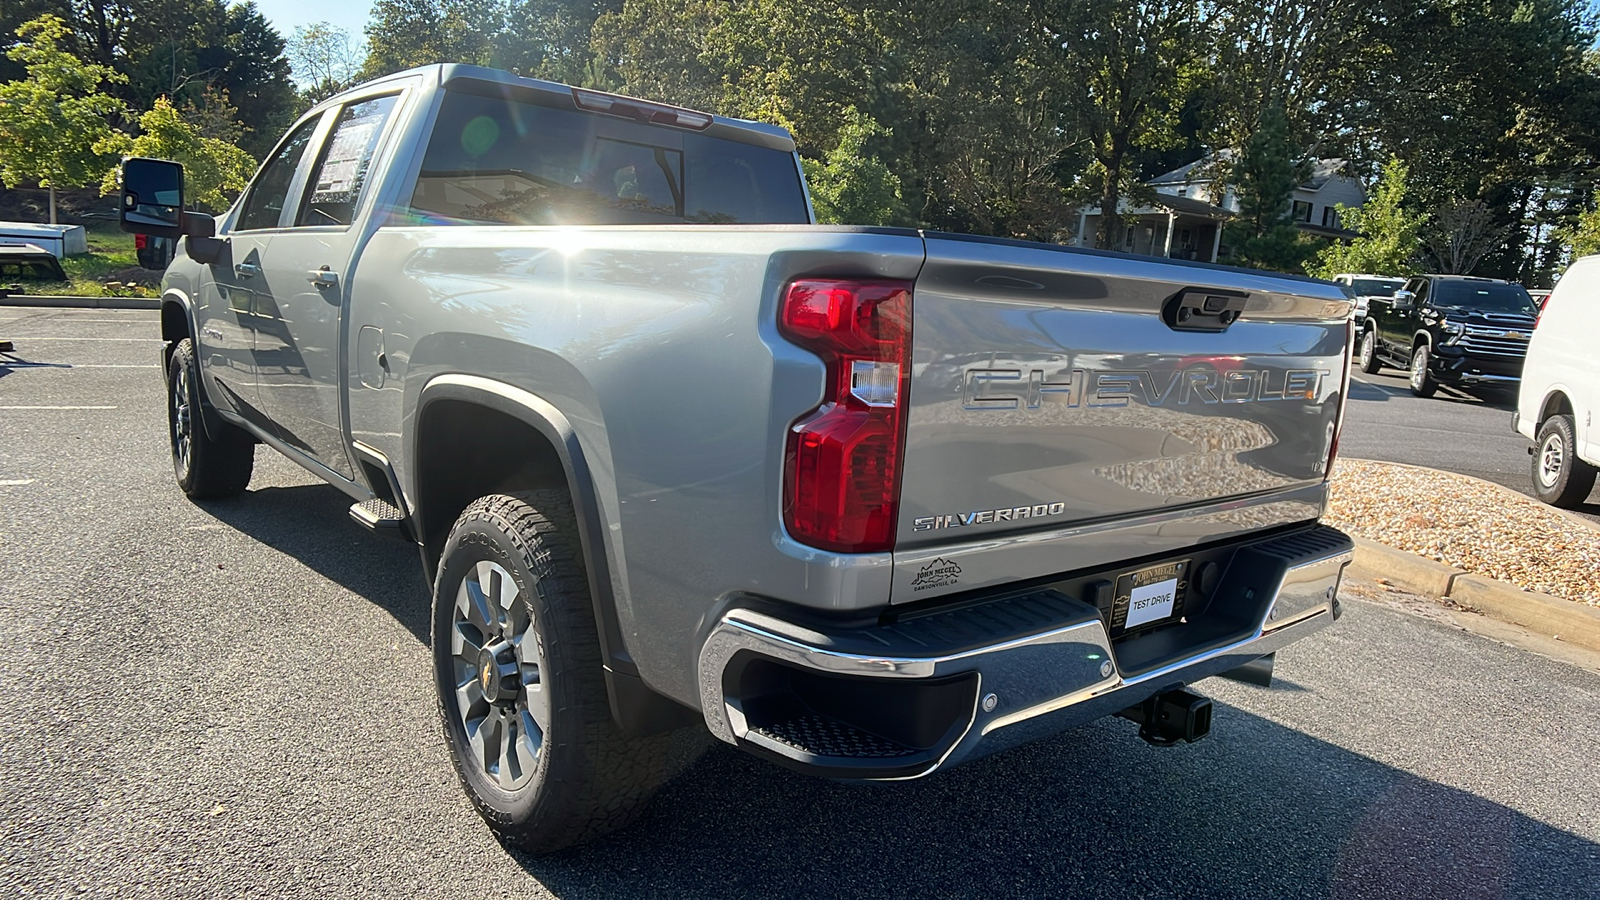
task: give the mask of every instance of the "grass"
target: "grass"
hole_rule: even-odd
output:
[[[65,258],[61,262],[69,280],[64,282],[27,284],[27,293],[32,294],[101,297],[109,296],[158,297],[158,288],[144,285],[121,283],[122,277],[117,274],[138,265],[133,234],[123,233],[114,222],[96,223],[85,226],[89,252]]]

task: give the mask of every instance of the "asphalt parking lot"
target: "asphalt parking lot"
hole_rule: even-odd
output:
[[[0,838],[0,895],[296,896],[819,897],[1075,896],[1092,897],[1596,897],[1600,883],[1600,669],[1558,662],[1383,605],[1351,598],[1338,625],[1282,654],[1272,690],[1213,680],[1198,686],[1219,703],[1211,739],[1164,751],[1141,744],[1129,722],[1105,721],[913,784],[861,787],[813,781],[716,746],[669,786],[635,828],[556,858],[532,859],[496,845],[458,789],[436,730],[426,650],[426,593],[413,552],[368,536],[346,518],[343,496],[262,448],[250,493],[236,501],[194,505],[177,493],[168,465],[155,314],[147,312],[0,309],[0,335],[16,342],[16,354],[0,355]]]
[[[1433,398],[1423,399],[1411,395],[1404,372],[1387,367],[1375,376],[1354,371],[1356,380],[1347,407],[1340,451],[1342,456],[1404,463],[1448,470],[1497,483],[1531,496],[1529,441],[1511,429],[1511,415],[1517,404],[1516,390],[1495,389],[1464,391],[1443,386]],[[1576,513],[1600,523],[1600,485]]]

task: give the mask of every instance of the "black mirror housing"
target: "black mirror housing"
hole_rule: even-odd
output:
[[[120,168],[121,200],[119,207],[119,225],[124,232],[176,239],[185,233],[183,226],[183,167],[176,162],[147,158],[132,157],[124,159]]]

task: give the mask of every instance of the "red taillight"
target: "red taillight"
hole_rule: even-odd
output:
[[[134,237],[135,248],[141,250],[147,248],[148,237],[143,234],[135,234]]]
[[[807,545],[840,552],[880,552],[893,549],[910,364],[911,282],[807,280],[789,284],[780,313],[780,331],[789,339],[820,356],[828,366],[822,403],[790,428],[785,457],[784,520],[791,536]]]

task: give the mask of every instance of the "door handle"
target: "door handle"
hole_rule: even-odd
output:
[[[338,275],[330,270],[326,265],[317,270],[309,271],[307,280],[318,288],[329,288],[338,286]]]
[[[259,265],[250,263],[239,263],[234,266],[234,270],[237,277],[242,278],[253,278],[261,273],[261,269]]]

